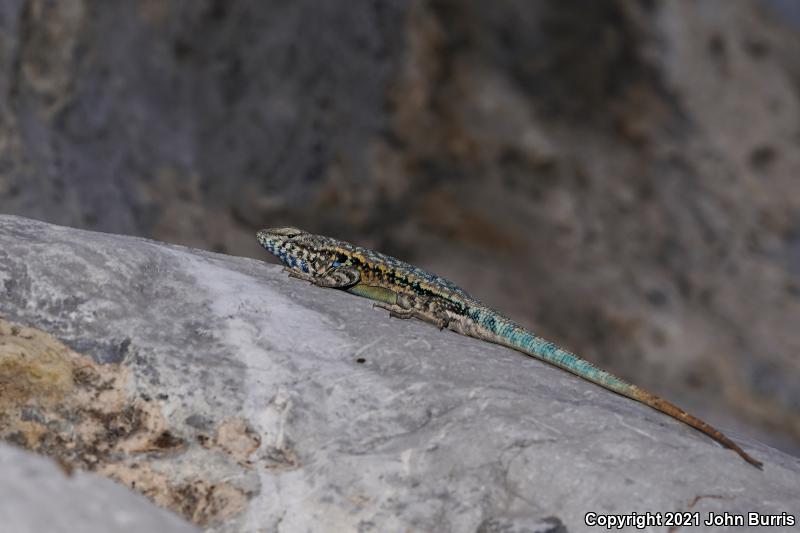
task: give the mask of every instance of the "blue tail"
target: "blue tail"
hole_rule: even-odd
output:
[[[570,372],[613,391],[628,397],[635,397],[637,387],[579,357],[536,335],[528,330],[488,309],[474,308],[470,310],[470,317],[481,327],[487,331],[475,332],[486,340],[509,347]]]
[[[475,329],[470,334],[496,344],[503,345],[547,362],[612,391],[647,405],[696,429],[739,454],[744,460],[760,469],[763,464],[749,455],[744,450],[714,427],[686,412],[675,405],[629,383],[597,367],[574,354],[560,348],[554,344],[539,337],[508,319],[487,308],[473,307],[468,310],[468,315],[475,323]]]

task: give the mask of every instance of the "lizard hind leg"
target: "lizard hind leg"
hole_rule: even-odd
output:
[[[404,319],[408,319],[418,317],[415,311],[416,303],[415,298],[407,294],[396,294],[393,302],[388,302],[384,301],[373,304],[373,307],[384,309],[389,311],[390,317]]]
[[[389,311],[389,316],[393,318],[406,319],[410,319],[415,317],[414,311],[410,309],[406,309],[397,305],[393,305],[381,302],[373,304],[373,308],[380,308]]]
[[[439,299],[406,294],[398,294],[396,304],[392,305],[386,304],[376,304],[374,306],[389,310],[391,317],[406,319],[414,318],[434,324],[441,330],[448,326],[450,319],[446,311],[446,307]]]
[[[445,301],[437,298],[430,298],[427,303],[427,307],[424,320],[434,323],[441,331],[449,326],[451,319],[447,312],[449,308]]]

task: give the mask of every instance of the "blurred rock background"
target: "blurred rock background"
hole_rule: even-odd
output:
[[[82,228],[143,236],[233,254],[264,258],[252,235],[258,227],[291,224],[379,249],[451,278],[479,298],[562,345],[732,431],[800,455],[800,14],[796,3],[781,0],[691,1],[468,0],[329,2],[310,0],[193,1],[1,0],[0,5],[0,211]]]

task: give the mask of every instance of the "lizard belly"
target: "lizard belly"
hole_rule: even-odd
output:
[[[370,285],[366,283],[357,283],[357,284],[347,289],[348,292],[374,300],[383,302],[394,306],[397,302],[397,293],[389,289],[375,285]]]

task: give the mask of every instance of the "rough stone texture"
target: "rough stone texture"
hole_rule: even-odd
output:
[[[274,265],[140,239],[71,229],[0,215],[0,432],[3,437],[72,466],[95,471],[130,487],[211,531],[542,531],[582,531],[585,512],[667,511],[797,513],[800,460],[732,434],[766,465],[760,472],[702,435],[667,417],[515,352],[413,321],[392,320],[367,300],[289,279]]]
[[[785,0],[747,1],[508,0],[321,2],[315,0],[179,1],[1,0],[0,5],[0,211],[89,229],[134,234],[240,255],[259,255],[251,234],[260,226],[293,224],[371,246],[444,274],[525,324],[625,376],[668,396],[677,396],[701,414],[722,417],[745,432],[800,455],[800,240],[800,115],[797,19],[791,27],[778,20],[794,12]]]
[[[70,471],[68,467],[23,451],[0,442],[0,523],[4,532],[15,533],[135,533],[148,532],[171,533],[191,533],[199,530],[170,513],[156,507],[140,496],[102,477],[80,471]]]
[[[212,247],[236,245],[230,238],[243,219],[276,203],[262,196],[254,204],[243,200],[277,190],[288,200],[304,199],[336,157],[359,152],[385,125],[383,108],[389,79],[398,60],[403,29],[403,2],[382,0],[357,4],[303,0],[165,2],[161,0],[110,2],[79,0],[64,2],[3,0],[0,4],[0,34],[4,40],[0,60],[0,142],[4,171],[0,183],[4,212],[24,213],[58,222],[125,233],[155,234],[185,240],[201,224],[204,229],[197,242]],[[212,213],[219,218],[213,224],[207,216]],[[366,182],[366,169],[357,175]]]

